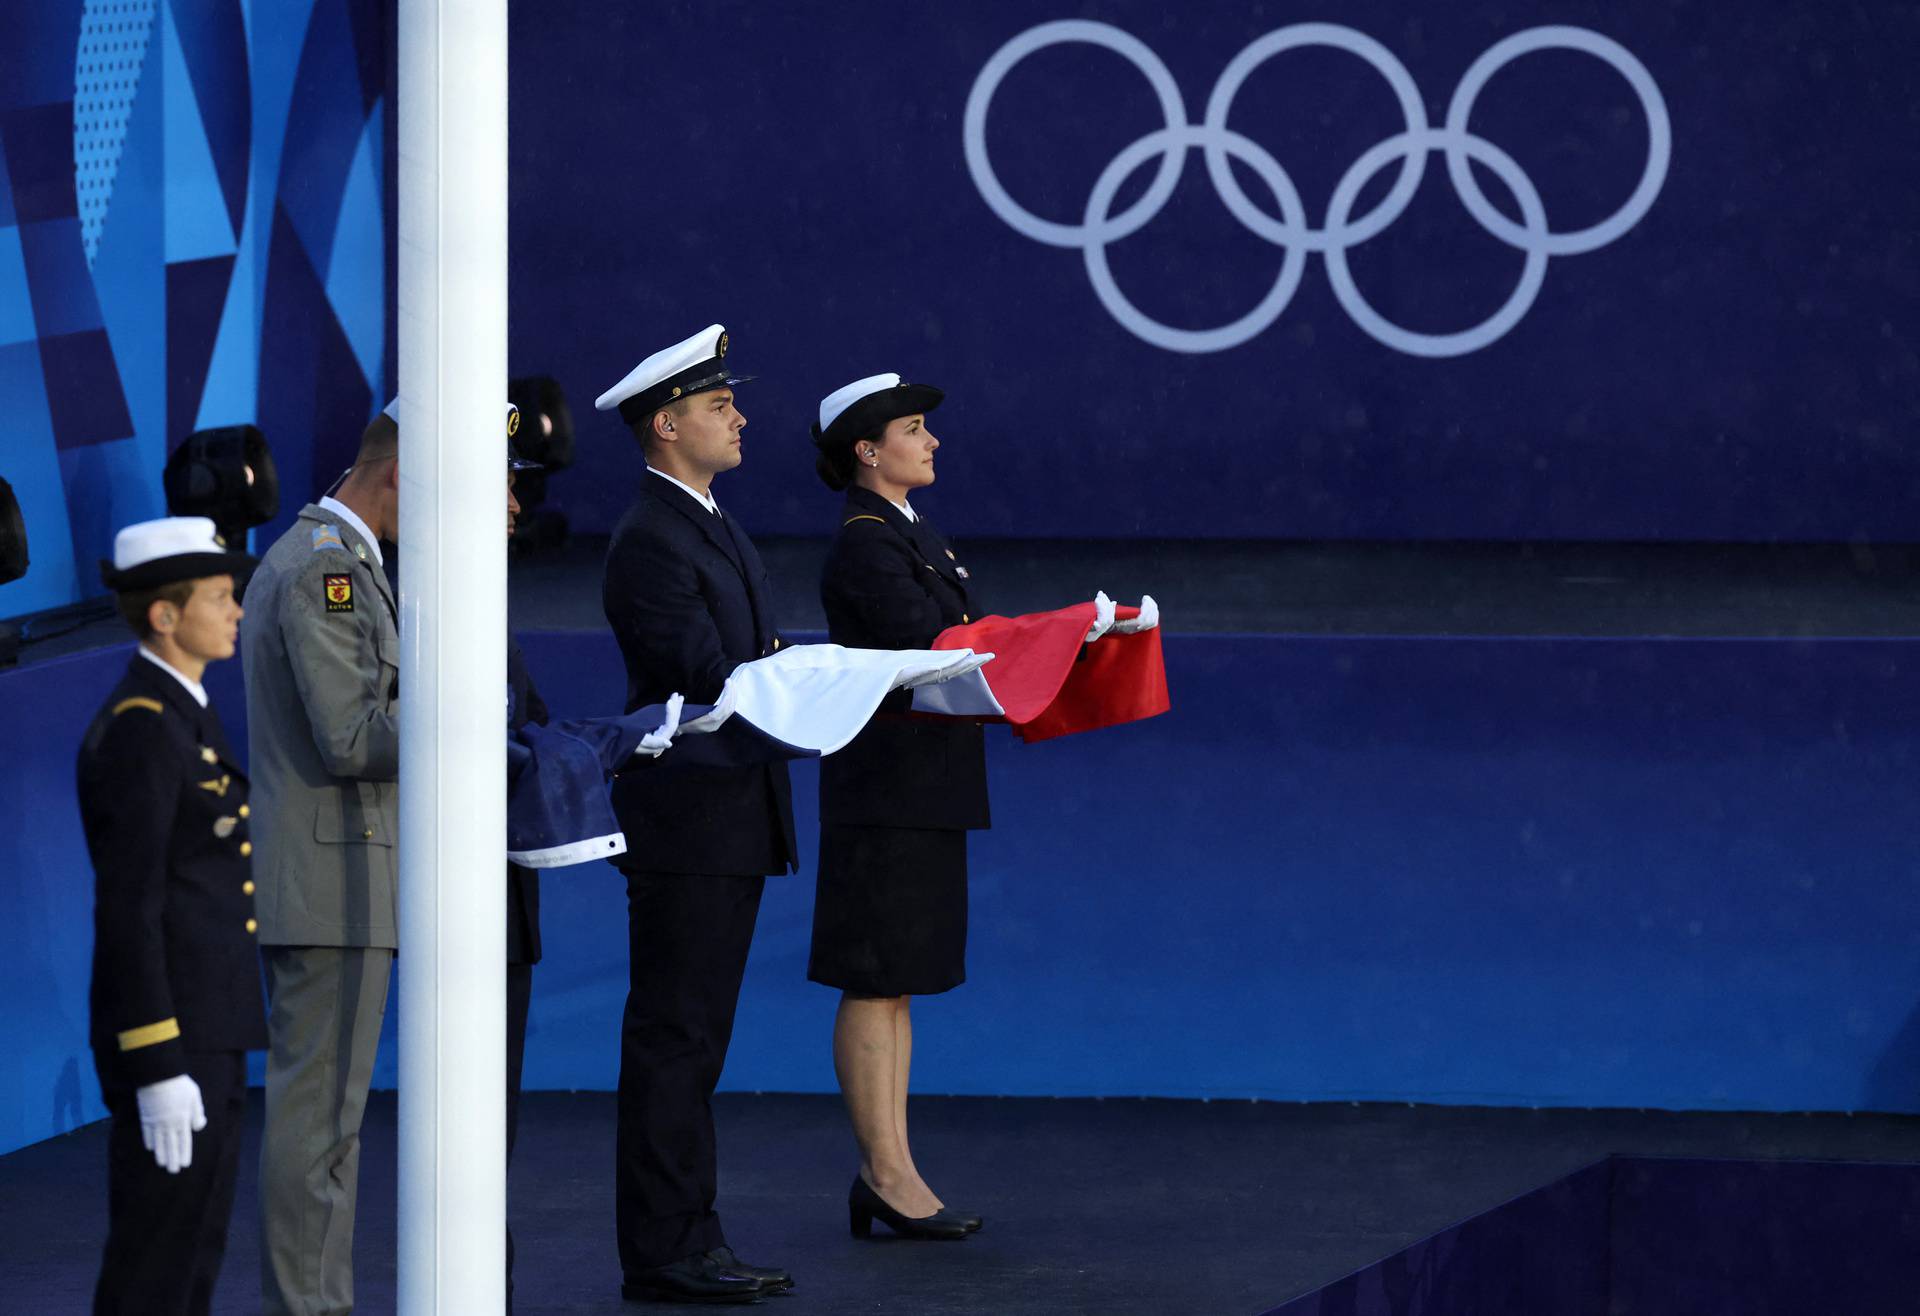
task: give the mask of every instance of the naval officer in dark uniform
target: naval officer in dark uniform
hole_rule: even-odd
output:
[[[677,765],[668,757],[616,777],[612,798],[629,850],[619,861],[629,893],[630,990],[623,1019],[616,1154],[616,1223],[625,1297],[706,1302],[749,1302],[793,1284],[785,1269],[745,1265],[730,1249],[716,1212],[716,1150],[710,1099],[722,1071],[765,876],[790,872],[797,858],[785,763],[730,768]],[[744,417],[735,405],[726,332],[715,325],[647,358],[595,402],[600,411],[616,409],[643,446],[648,468],[634,502],[611,536],[603,590],[603,606],[625,661],[628,711],[682,693],[689,702],[714,702],[735,667],[781,648],[767,574],[747,533],[712,498],[714,476],[740,464]]]
[[[542,959],[538,875],[533,869],[507,861],[507,900],[506,1155],[509,1169],[517,1140],[518,1118],[534,966]],[[518,643],[509,631],[507,658],[507,728],[510,733],[529,723],[546,725],[550,711],[535,686]],[[511,540],[520,508],[513,487],[520,471],[541,469],[540,464],[517,456],[519,409],[510,402],[507,407],[508,466],[506,503],[507,535]],[[512,1313],[515,1246],[509,1225],[505,1241],[507,1312]]]
[[[821,839],[809,979],[842,990],[832,1049],[862,1161],[848,1196],[853,1233],[865,1237],[876,1217],[910,1238],[958,1239],[981,1226],[971,1212],[947,1209],[917,1170],[908,1144],[906,1110],[912,1039],[910,998],[946,992],[964,981],[967,922],[967,832],[990,826],[983,735],[979,723],[911,717],[909,692],[898,692],[849,746],[820,764]],[[860,379],[823,398],[814,431],[818,472],[829,488],[847,493],[820,587],[831,642],[851,647],[928,649],[941,631],[979,616],[971,576],[946,540],[907,500],[910,492],[933,484],[937,441],[926,420],[943,399],[943,391],[890,373]]]
[[[224,1249],[235,1186],[246,1092],[244,1052],[267,1045],[250,867],[248,782],[200,682],[208,663],[233,656],[240,613],[233,585],[254,559],[226,549],[208,518],[149,521],[121,530],[103,576],[140,643],[126,671],[89,726],[78,753],[78,799],[96,882],[90,1040],[111,1123],[108,1158],[109,1230],[93,1311],[157,1316],[208,1312]]]

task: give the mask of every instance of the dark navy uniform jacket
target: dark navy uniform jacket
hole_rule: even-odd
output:
[[[924,517],[914,522],[881,496],[856,486],[848,491],[839,529],[824,566],[821,591],[831,642],[851,647],[925,650],[946,627],[969,623],[980,616],[969,578],[945,539]],[[911,691],[895,691],[853,743],[821,761],[821,818],[824,823],[940,829],[985,829],[990,824],[982,725],[954,719],[910,717]]]
[[[603,588],[603,606],[625,661],[627,712],[681,693],[689,704],[713,704],[734,667],[772,653],[784,643],[777,630],[768,575],[751,541],[728,513],[716,515],[676,485],[649,471],[640,493],[611,536]],[[632,870],[747,876],[787,873],[797,861],[788,775],[784,761],[725,768],[676,763],[671,753],[616,776],[611,797],[629,848],[619,865]]]
[[[543,957],[539,918],[539,888],[537,872],[509,861],[507,865],[507,959],[510,964],[536,964]],[[549,720],[549,711],[534,685],[519,646],[510,637],[508,647],[508,730],[513,731],[530,722],[545,725]]]
[[[138,654],[85,733],[78,758],[78,798],[95,877],[95,940],[90,998],[91,1041],[103,1080],[142,1086],[186,1072],[185,1055],[260,1049],[267,1044],[254,914],[247,780],[212,708],[203,709],[173,676]]]

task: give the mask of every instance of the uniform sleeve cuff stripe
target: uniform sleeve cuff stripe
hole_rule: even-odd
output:
[[[139,1049],[179,1038],[182,1033],[176,1018],[171,1017],[160,1022],[121,1032],[117,1035],[119,1049],[123,1052]]]

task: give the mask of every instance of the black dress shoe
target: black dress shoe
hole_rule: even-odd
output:
[[[978,1232],[983,1226],[984,1220],[979,1214],[958,1209],[944,1207],[937,1214],[958,1221],[968,1233]]]
[[[724,1265],[706,1254],[692,1256],[667,1265],[624,1275],[621,1292],[626,1300],[685,1303],[740,1304],[760,1302],[763,1290],[761,1281],[736,1267]]]
[[[747,1276],[759,1280],[762,1294],[790,1291],[793,1287],[793,1279],[785,1268],[753,1266],[740,1261],[729,1246],[723,1246],[706,1253],[707,1258],[715,1262],[731,1273]]]
[[[893,1208],[860,1176],[856,1175],[850,1188],[848,1201],[851,1233],[856,1238],[870,1238],[872,1221],[877,1218],[902,1237],[936,1240],[962,1240],[969,1232],[960,1220],[941,1211],[925,1217],[915,1218],[905,1216]]]

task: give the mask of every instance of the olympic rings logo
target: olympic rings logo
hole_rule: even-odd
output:
[[[1087,20],[1059,20],[1035,26],[1011,39],[981,68],[966,102],[963,133],[966,162],[984,201],[1011,228],[1040,243],[1081,250],[1091,284],[1112,318],[1144,341],[1175,352],[1210,353],[1241,345],[1264,331],[1281,315],[1300,285],[1309,253],[1324,255],[1332,291],[1354,322],[1377,342],[1410,355],[1439,358],[1469,354],[1498,340],[1526,315],[1543,284],[1548,258],[1594,251],[1624,235],[1648,212],[1663,185],[1671,155],[1670,121],[1663,97],[1644,64],[1614,40],[1580,27],[1558,25],[1530,28],[1497,42],[1473,62],[1453,92],[1443,127],[1430,127],[1420,92],[1407,68],[1378,41],[1351,28],[1323,22],[1283,26],[1251,43],[1223,70],[1209,97],[1203,122],[1190,124],[1179,88],[1164,63],[1144,43],[1113,25]],[[1631,195],[1613,215],[1582,230],[1553,231],[1534,183],[1508,154],[1467,128],[1476,99],[1492,75],[1523,55],[1562,48],[1598,57],[1622,76],[1640,102],[1648,128],[1647,162]],[[1121,150],[1098,176],[1079,224],[1056,223],[1031,213],[1010,196],[993,171],[986,148],[986,118],[995,92],[1009,72],[1026,57],[1055,44],[1090,43],[1118,53],[1140,70],[1156,96],[1166,125]],[[1470,216],[1490,235],[1525,254],[1520,280],[1502,307],[1479,324],[1451,333],[1419,333],[1388,321],[1364,300],[1349,271],[1347,253],[1394,223],[1410,204],[1433,152],[1444,153],[1451,183]],[[1151,223],[1175,191],[1190,148],[1200,148],[1214,189],[1236,220],[1285,252],[1274,283],[1256,307],[1233,322],[1199,331],[1168,326],[1142,313],[1120,290],[1109,268],[1106,247]],[[1284,51],[1327,46],[1360,56],[1387,81],[1404,119],[1405,129],[1365,151],[1335,186],[1322,226],[1312,227],[1291,176],[1269,152],[1227,124],[1235,96],[1254,69]],[[1510,220],[1487,199],[1468,162],[1482,163],[1510,190],[1519,207],[1521,222]],[[1110,209],[1123,181],[1157,155],[1159,167],[1144,195],[1117,216]],[[1248,166],[1271,192],[1281,212],[1275,219],[1246,196],[1228,163],[1233,158]],[[1352,208],[1367,182],[1397,161],[1400,171],[1386,197],[1357,218]]]

